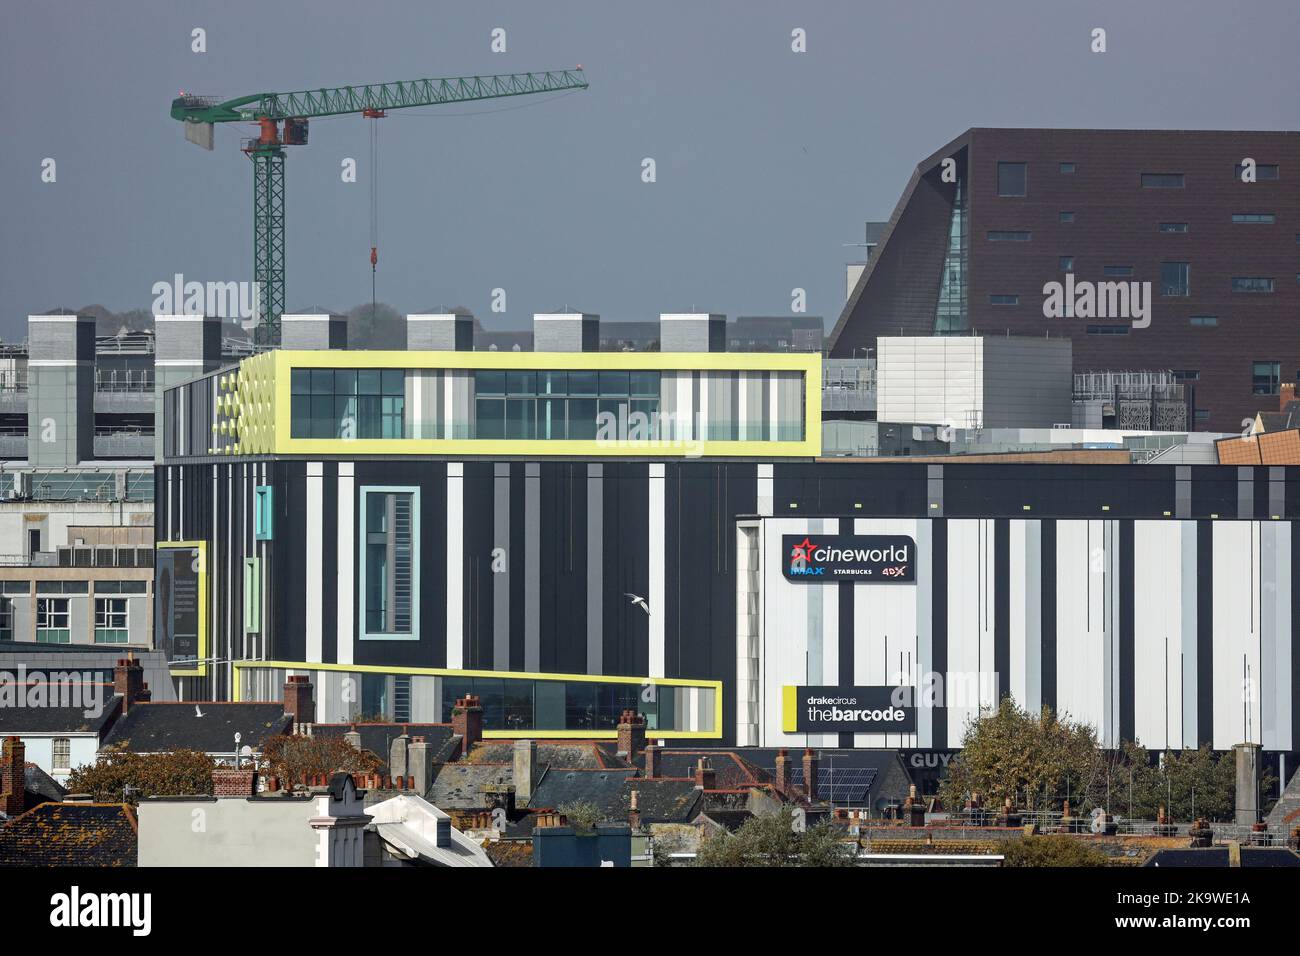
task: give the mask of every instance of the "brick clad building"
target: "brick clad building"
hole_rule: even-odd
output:
[[[1300,372],[1300,132],[970,129],[918,164],[875,254],[859,280],[831,336],[831,355],[847,358],[882,335],[971,334],[1065,335],[1072,339],[1075,370],[1170,369],[1194,392],[1196,429],[1235,432]],[[1085,284],[1150,284],[1149,326],[1134,325],[1136,298],[1121,315],[1099,315],[1102,289],[1091,307],[1057,319],[1044,315],[1047,282],[1081,290]],[[1241,167],[1246,159],[1254,160],[1253,183]]]

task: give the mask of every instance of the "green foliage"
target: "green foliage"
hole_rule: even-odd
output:
[[[795,831],[793,812],[786,806],[777,814],[750,818],[734,833],[725,833],[712,836],[701,843],[694,865],[709,867],[805,867],[853,866],[855,852],[854,845],[841,842],[834,826],[828,823],[821,823],[801,832]]]
[[[290,736],[282,735],[267,739],[263,744],[262,759],[262,774],[277,776],[285,787],[289,787],[302,782],[308,777],[343,772],[354,774],[375,772],[382,764],[374,755],[359,750],[343,737],[320,735],[304,736],[300,735]]]
[[[1162,805],[1167,807],[1170,820],[1188,822],[1200,815],[1215,821],[1232,818],[1235,798],[1235,756],[1231,753],[1217,754],[1206,746],[1196,750],[1168,751],[1159,762],[1141,745],[1128,741],[1117,751],[1102,751],[1092,726],[1055,715],[1046,707],[1037,716],[1022,709],[1005,697],[997,711],[968,723],[961,753],[949,765],[948,773],[940,787],[940,797],[947,808],[959,810],[972,792],[982,794],[985,809],[996,811],[1009,796],[1017,808],[1061,810],[1067,798],[1075,815],[1082,816],[1099,806],[1128,819],[1155,820]],[[1273,779],[1266,774],[1260,789],[1267,793]]]
[[[576,800],[561,805],[557,807],[558,812],[565,816],[569,824],[579,833],[588,833],[593,832],[596,824],[601,821],[601,811],[596,805],[587,801]]]
[[[1059,803],[1067,792],[1074,793],[1086,788],[1104,767],[1104,757],[1092,726],[1058,717],[1045,707],[1037,716],[1019,707],[1011,697],[1005,697],[994,713],[968,723],[960,754],[949,765],[948,774],[940,788],[940,797],[947,808],[960,809],[970,793],[980,793],[987,809],[997,809],[1008,796],[1015,806],[1042,809],[1045,803]]]
[[[1099,867],[1108,865],[1108,859],[1105,854],[1081,838],[1076,837],[1051,835],[1021,838],[1007,841],[1002,851],[1005,867]]]
[[[76,768],[69,777],[68,788],[70,793],[88,793],[98,802],[125,802],[134,806],[142,799],[154,796],[205,796],[213,793],[212,773],[217,763],[206,754],[190,750],[180,750],[168,753],[140,754],[125,750],[109,748],[101,752],[97,762]]]

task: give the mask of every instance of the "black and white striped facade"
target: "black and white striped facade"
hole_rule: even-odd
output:
[[[1133,738],[1153,750],[1257,741],[1266,751],[1292,753],[1300,736],[1300,665],[1293,608],[1300,605],[1300,469],[1203,466],[1015,465],[744,461],[343,459],[238,458],[158,466],[156,529],[159,540],[208,540],[212,598],[211,676],[184,679],[186,697],[230,695],[231,659],[717,680],[723,685],[721,743],[745,745],[893,746],[942,750],[958,747],[967,718],[1006,692],[1028,707],[1050,706],[1093,723],[1108,746]],[[362,640],[358,623],[359,495],[364,487],[419,488],[419,635],[409,640]],[[871,685],[953,675],[984,694],[920,709],[915,734],[803,735],[782,732],[781,688],[786,685]],[[781,534],[907,533],[918,543],[915,584],[793,584],[780,573]],[[260,557],[262,631],[242,627],[244,557]],[[271,540],[254,540],[251,500],[257,485],[273,488],[275,529]]]

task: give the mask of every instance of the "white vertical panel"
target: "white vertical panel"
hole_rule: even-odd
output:
[[[1241,742],[1260,742],[1259,694],[1259,602],[1258,521],[1219,521],[1214,523],[1212,556],[1213,566],[1213,747],[1226,750]]]
[[[323,464],[319,462],[308,462],[306,469],[306,512],[305,617],[306,661],[318,663],[322,661],[322,615],[323,593],[322,568],[320,557],[323,545]]]
[[[991,579],[993,566],[992,520],[954,519],[948,522],[948,670],[944,678],[945,699],[948,707],[948,740],[955,746],[964,737],[968,721],[976,717],[980,710],[995,707],[1000,690],[994,686],[994,611]]]
[[[1264,562],[1271,563],[1274,573],[1272,580],[1272,620],[1269,637],[1270,655],[1261,659],[1262,683],[1261,710],[1267,712],[1263,724],[1263,746],[1266,750],[1289,751],[1294,748],[1292,729],[1292,659],[1295,649],[1292,645],[1291,566],[1291,543],[1294,527],[1291,522],[1270,522],[1262,526],[1271,532],[1267,538],[1268,550],[1261,556]]]
[[[783,572],[782,535],[800,533],[806,528],[806,521],[791,519],[771,519],[762,522],[760,539],[762,604],[761,704],[762,722],[761,737],[765,746],[806,746],[810,735],[783,732],[784,686],[788,684],[810,684],[807,667],[808,635],[807,630],[808,594],[813,585],[796,584],[785,579]]]
[[[355,538],[355,510],[354,506],[355,486],[355,465],[351,462],[340,462],[338,481],[338,530],[337,553],[337,662],[341,664],[352,664],[354,660],[355,620],[354,612]]]
[[[1094,725],[1103,741],[1111,726],[1106,689],[1108,684],[1106,647],[1107,633],[1103,612],[1103,590],[1107,557],[1104,521],[1061,520],[1057,525],[1057,712]]]
[[[1168,521],[1134,521],[1134,607],[1135,717],[1134,730],[1137,742],[1152,750],[1183,748],[1182,679],[1180,668],[1184,647],[1182,543],[1185,523]],[[1187,651],[1194,656],[1194,643]]]
[[[463,668],[463,604],[464,548],[463,525],[464,491],[463,462],[447,462],[447,532],[445,565],[447,570],[447,584],[446,667],[454,669]]]
[[[649,546],[648,565],[649,577],[647,601],[650,609],[649,620],[649,677],[665,677],[665,631],[663,610],[665,597],[665,468],[663,463],[650,463],[649,468],[648,495],[648,538]]]

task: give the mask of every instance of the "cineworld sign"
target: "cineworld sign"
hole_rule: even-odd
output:
[[[782,535],[783,573],[788,580],[807,583],[827,583],[835,581],[866,581],[878,583],[915,583],[916,544],[909,535],[823,535],[810,533],[802,535]]]
[[[906,699],[899,688],[888,686],[850,687],[820,686],[788,686],[784,687],[783,714],[783,730],[788,733],[831,733],[842,732],[865,733],[912,733],[916,731],[916,707],[898,705],[895,700]]]

